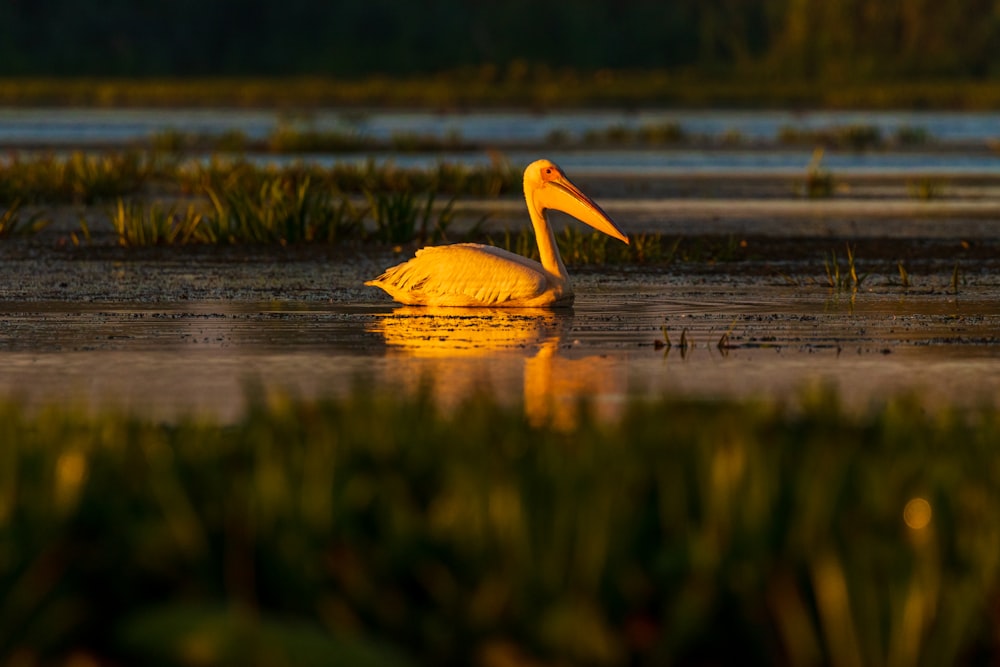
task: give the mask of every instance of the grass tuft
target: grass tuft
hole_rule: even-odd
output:
[[[189,205],[183,212],[179,212],[173,207],[165,207],[156,202],[148,204],[120,199],[107,214],[120,246],[141,246],[186,244],[200,240],[204,217],[193,205]],[[80,228],[85,238],[89,238],[89,228],[85,226]]]
[[[828,287],[840,291],[844,290],[857,291],[861,286],[868,274],[858,274],[854,247],[850,244],[846,245],[846,264],[842,270],[835,251],[831,251],[829,260],[824,259],[824,265]]]
[[[369,205],[369,215],[373,218],[375,226],[374,239],[386,243],[405,243],[415,239],[422,243],[429,241],[435,243],[446,238],[447,231],[454,217],[454,198],[436,213],[434,207],[435,198],[434,193],[427,194],[422,204],[412,191],[392,192],[377,192],[367,191],[365,195]]]

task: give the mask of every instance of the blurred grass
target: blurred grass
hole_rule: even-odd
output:
[[[661,108],[666,106],[697,108],[808,108],[873,109],[924,108],[992,110],[1000,106],[1000,84],[992,80],[866,80],[849,78],[837,81],[783,79],[763,76],[722,79],[659,70],[631,71],[602,69],[594,72],[564,70],[522,78],[498,80],[466,72],[407,78],[375,77],[354,80],[319,77],[249,78],[8,78],[0,79],[0,105],[30,107],[217,107],[297,109],[326,107],[365,108],[375,107],[457,109],[517,106],[534,109],[597,107]]]
[[[49,225],[50,221],[44,218],[41,213],[35,212],[29,215],[24,214],[19,200],[15,200],[10,205],[0,210],[0,239],[22,236],[29,236],[37,233]]]
[[[139,191],[155,178],[162,178],[174,167],[159,154],[129,151],[97,155],[77,151],[64,156],[50,155],[23,157],[15,153],[8,159],[0,162],[0,203],[15,201],[26,203],[66,203],[91,204]]]
[[[861,414],[843,410],[829,391],[806,391],[795,404],[667,398],[630,404],[619,423],[597,423],[586,412],[571,430],[530,424],[521,410],[475,395],[453,413],[441,413],[430,395],[390,396],[359,390],[340,400],[306,401],[252,392],[246,417],[230,425],[188,419],[168,425],[109,412],[93,416],[57,405],[29,415],[16,401],[0,401],[0,662],[5,664],[364,665],[886,664],[893,665],[990,664],[1000,659],[997,616],[1000,566],[1000,415],[995,409],[961,410],[944,405],[931,410],[903,397]]]

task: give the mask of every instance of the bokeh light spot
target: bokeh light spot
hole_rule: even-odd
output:
[[[930,523],[932,516],[932,509],[930,503],[923,498],[916,497],[908,501],[903,510],[903,517],[904,521],[908,527],[914,530],[922,530]]]

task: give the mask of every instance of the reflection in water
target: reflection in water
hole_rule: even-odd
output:
[[[476,357],[508,350],[526,349],[551,339],[561,340],[572,321],[571,311],[557,313],[549,309],[457,308],[410,307],[404,306],[394,310],[392,314],[382,318],[369,330],[382,334],[389,349],[418,357]]]
[[[607,357],[593,356],[570,358],[561,353],[573,345],[567,338],[574,320],[571,312],[558,313],[544,309],[485,309],[401,307],[376,322],[369,329],[384,336],[390,355],[397,356],[398,364],[390,364],[386,372],[395,374],[390,383],[411,392],[423,384],[429,384],[440,404],[451,409],[479,390],[505,401],[521,401],[530,420],[536,424],[550,422],[566,429],[574,424],[580,402],[586,399],[603,418],[613,416],[624,392],[624,370]]]

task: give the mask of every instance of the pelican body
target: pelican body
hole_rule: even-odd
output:
[[[558,166],[547,160],[538,160],[527,166],[524,175],[524,194],[539,249],[540,263],[487,244],[465,243],[423,248],[417,251],[413,259],[388,269],[382,275],[364,284],[381,288],[397,301],[409,305],[468,307],[547,307],[572,305],[573,295],[566,269],[558,251],[554,233],[547,219],[548,211],[554,209],[562,211],[606,234],[628,244],[628,239],[604,211],[572,183]]]

